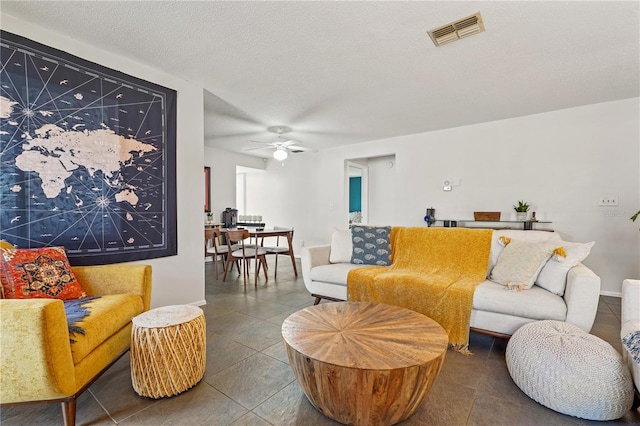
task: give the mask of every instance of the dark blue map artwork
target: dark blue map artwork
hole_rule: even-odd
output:
[[[20,248],[64,246],[73,265],[102,264],[177,255],[175,166],[176,122],[176,91],[110,69],[2,30],[0,37],[0,237]]]

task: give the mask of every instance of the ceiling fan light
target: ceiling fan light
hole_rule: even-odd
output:
[[[286,159],[288,157],[288,153],[287,152],[284,148],[280,147],[278,147],[273,153],[273,158],[278,161],[282,161]]]

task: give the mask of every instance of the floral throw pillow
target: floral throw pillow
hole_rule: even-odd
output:
[[[0,280],[2,284],[4,298],[11,299],[44,298],[53,298],[66,300],[75,299],[87,296],[77,280],[68,261],[64,248],[60,247],[47,247],[49,248],[28,249],[0,248]]]

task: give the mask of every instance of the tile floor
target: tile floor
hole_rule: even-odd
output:
[[[139,397],[132,389],[128,354],[121,359],[78,399],[77,425],[257,425],[337,425],[314,409],[299,388],[289,367],[280,334],[281,322],[293,312],[312,304],[312,299],[305,289],[301,276],[295,279],[290,262],[280,259],[277,280],[273,279],[271,263],[268,283],[260,277],[257,289],[250,284],[244,289],[241,278],[236,272],[225,282],[214,280],[212,263],[205,264],[207,306],[202,306],[207,320],[207,367],[203,380],[193,388],[175,397],[156,400]],[[470,343],[474,356],[466,357],[450,350],[447,354],[443,368],[432,390],[416,413],[402,425],[578,425],[603,422],[590,422],[557,413],[538,404],[524,395],[510,379],[505,362],[506,341],[472,332]],[[1,425],[57,425],[62,423],[60,404],[31,404],[20,406],[3,407],[0,411]],[[619,351],[620,298],[602,296],[592,332],[610,343]],[[640,424],[640,413],[635,411],[610,424]]]

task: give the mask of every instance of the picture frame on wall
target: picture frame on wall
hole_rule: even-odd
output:
[[[204,170],[205,186],[204,209],[204,213],[211,213],[211,168],[205,165]]]

